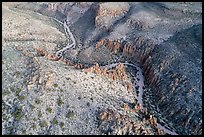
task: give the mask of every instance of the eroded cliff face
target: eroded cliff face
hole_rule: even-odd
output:
[[[202,97],[201,80],[202,69],[201,64],[202,54],[202,3],[181,3],[177,2],[173,3],[158,2],[154,3],[125,2],[119,3],[105,2],[101,3],[83,2],[56,2],[52,3],[40,2],[27,2],[23,3],[4,3],[3,14],[3,61],[3,95],[3,115],[10,115],[3,117],[3,134],[56,134],[165,134],[163,133],[175,134],[166,130],[161,131],[155,121],[166,121],[171,130],[175,130],[179,134],[202,134]],[[133,100],[137,94],[133,92],[127,93],[127,84],[116,83],[114,84],[108,80],[101,78],[99,74],[99,66],[126,61],[136,64],[139,64],[143,71],[145,79],[145,86],[143,98],[144,106],[149,110],[140,110]],[[69,38],[66,39],[62,23],[66,20],[76,41],[76,48],[68,50],[64,52],[64,59],[70,60],[71,67],[62,65],[65,61],[57,59],[53,63],[52,59],[55,53],[67,45]],[[91,73],[79,72],[81,68],[91,69],[95,63],[98,63],[96,76]],[[21,67],[12,64],[14,57],[20,60]],[[18,82],[15,83],[13,78],[8,74],[15,73],[16,78],[20,75]],[[114,80],[115,75],[111,72],[107,72],[108,76]],[[121,103],[126,100],[126,108],[121,108]],[[110,107],[118,112],[104,109]],[[39,102],[36,98],[44,103],[41,108]],[[132,69],[127,69],[127,73],[131,74]],[[128,126],[124,125],[125,120],[129,122]],[[113,113],[118,115],[118,118],[113,117]],[[18,68],[19,71],[14,72],[14,68]],[[24,70],[27,75],[21,75]],[[90,105],[89,97],[93,99]],[[114,122],[109,124],[108,119]],[[26,117],[31,116],[32,121]],[[39,48],[44,50],[36,51]],[[134,114],[133,122],[131,118]],[[24,127],[29,127],[27,131]],[[9,104],[7,100],[11,100]],[[31,105],[26,105],[26,102]],[[74,99],[77,97],[81,99]],[[69,122],[62,122],[65,120]],[[10,123],[6,120],[9,119]]]
[[[197,83],[202,83],[202,77],[201,79],[202,71],[201,63],[202,53],[202,49],[201,45],[202,41],[199,37],[201,35],[202,25],[196,25],[189,28],[176,33],[170,38],[166,41],[160,45],[156,47],[152,53],[152,69],[155,70],[156,77],[159,77],[159,83],[157,88],[156,86],[154,91],[155,95],[155,101],[163,114],[165,116],[171,121],[174,121],[176,126],[182,131],[183,128],[185,128],[187,133],[200,134],[202,133],[202,103],[202,85]]]

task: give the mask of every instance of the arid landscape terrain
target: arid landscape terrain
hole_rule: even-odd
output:
[[[2,135],[128,135],[202,135],[202,24],[202,2],[196,2],[9,2],[2,2]]]

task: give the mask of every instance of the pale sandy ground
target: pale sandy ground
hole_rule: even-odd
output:
[[[8,125],[8,122],[3,120],[2,125],[2,134],[7,134],[9,128],[12,132],[16,131],[16,134],[100,134],[97,129],[96,114],[99,109],[111,108],[120,112],[124,113],[121,108],[121,104],[124,101],[131,102],[133,99],[133,94],[127,92],[127,90],[121,82],[115,82],[97,75],[90,73],[87,74],[79,70],[66,66],[59,62],[53,62],[43,57],[34,57],[36,54],[33,48],[38,47],[45,47],[48,51],[52,52],[56,46],[55,41],[59,42],[65,40],[65,36],[56,29],[38,20],[35,20],[28,16],[24,16],[15,13],[3,7],[3,40],[5,40],[2,46],[3,54],[3,67],[2,75],[3,86],[1,90],[10,92],[3,97],[3,101],[6,105],[10,106],[9,111],[3,109],[3,117],[7,118],[12,124]],[[19,108],[22,106],[23,115],[19,121],[14,120],[15,116],[13,117],[12,113],[15,112],[15,108]],[[15,94],[14,94],[18,87],[22,87],[21,96],[25,96],[25,99],[19,101]],[[31,57],[27,57],[21,53],[31,52]],[[58,105],[58,101],[59,97],[63,102],[61,106]],[[73,117],[71,116],[65,117],[71,111],[73,111]],[[47,123],[46,127],[39,126],[42,122]],[[19,71],[19,76],[14,76],[15,71]],[[57,120],[58,124],[52,124],[53,119]],[[40,100],[40,104],[35,103],[36,98]],[[51,113],[46,110],[49,108],[53,109]],[[15,47],[22,48],[21,51],[16,50]],[[42,114],[41,118],[38,115],[40,110]],[[11,74],[10,81],[8,78],[9,72]],[[60,127],[62,121],[64,126]],[[57,87],[54,87],[53,84],[57,84]],[[31,108],[31,103],[35,107]],[[13,86],[14,91],[10,90]],[[28,72],[28,76],[24,75]],[[21,39],[18,42],[17,39]]]

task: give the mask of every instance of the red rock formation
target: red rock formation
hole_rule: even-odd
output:
[[[77,69],[82,69],[83,68],[83,64],[82,64],[78,63],[80,64],[76,64],[73,66]]]
[[[122,107],[126,112],[130,110],[130,109],[127,103],[124,103]]]
[[[132,89],[132,83],[126,81],[125,84],[127,88],[127,90],[129,93]]]
[[[102,69],[99,67],[98,63],[97,63],[91,67],[84,69],[84,72],[90,72],[104,76],[108,76],[110,79],[115,80],[126,80],[127,76],[126,77],[125,66],[122,64],[120,63],[115,67],[116,68],[108,71],[107,70],[106,68]]]
[[[157,127],[157,119],[151,115],[150,114],[150,118],[149,121],[151,125],[155,128]]]
[[[137,103],[134,108],[133,111],[134,112],[139,112],[137,111],[141,110],[141,105]]]
[[[48,59],[53,61],[57,61],[61,58],[58,58],[56,55],[52,54],[48,54],[47,57]]]
[[[101,69],[101,75],[103,76],[107,76],[107,69],[105,68],[103,69]]]
[[[113,49],[113,41],[109,40],[106,47],[110,50],[112,51]]]
[[[83,70],[85,72],[91,72],[92,74],[93,70],[93,67],[90,67]]]
[[[61,58],[59,61],[63,62],[65,65],[73,66],[73,62],[72,64],[71,61]]]
[[[99,119],[102,121],[105,121],[103,120],[107,119],[108,115],[108,113],[104,111],[105,112],[101,112],[99,115]]]
[[[37,53],[41,56],[47,56],[48,54],[48,52],[43,48],[37,48],[35,49]]]

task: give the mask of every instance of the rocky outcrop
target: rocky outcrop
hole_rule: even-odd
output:
[[[100,27],[104,27],[108,29],[115,21],[121,19],[126,14],[130,7],[128,3],[122,2],[116,2],[112,3],[107,2],[105,3],[101,3],[99,7],[98,14],[95,19],[95,22],[96,26]]]
[[[155,73],[155,77],[159,77],[159,83],[158,87],[153,86],[153,91],[155,94],[155,101],[158,106],[165,117],[174,123],[176,127],[180,129],[181,133],[185,129],[186,133],[198,134],[202,134],[202,119],[201,121],[202,113],[202,103],[201,105],[202,95],[201,76],[202,72],[201,67],[202,53],[202,49],[201,45],[202,41],[197,35],[202,35],[201,31],[203,26],[197,25],[190,28],[177,33],[167,41],[158,46],[156,46],[152,53],[152,57],[150,62],[155,62],[151,65]]]

